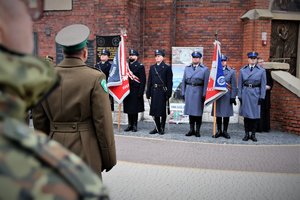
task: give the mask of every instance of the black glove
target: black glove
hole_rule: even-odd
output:
[[[238,98],[240,102],[241,106],[242,104],[242,98]]]
[[[236,105],[236,101],[235,98],[230,98],[230,104],[232,104]]]
[[[257,105],[261,105],[263,101],[263,100],[264,99],[260,98],[259,97]]]

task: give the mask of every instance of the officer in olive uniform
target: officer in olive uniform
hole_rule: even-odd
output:
[[[163,62],[165,53],[161,50],[155,50],[155,56],[156,64],[150,66],[146,94],[147,99],[151,99],[150,111],[150,115],[154,117],[156,127],[151,132],[150,130],[150,134],[156,134],[154,133],[164,134],[167,113],[166,109],[168,105],[169,98],[170,98],[172,93],[172,89],[173,81],[172,83],[173,75],[171,67]]]
[[[182,81],[182,95],[185,100],[184,114],[189,116],[190,131],[185,136],[190,136],[195,135],[196,137],[200,137],[200,130],[202,122],[202,119],[204,104],[209,77],[209,69],[205,66],[200,63],[202,56],[201,52],[195,51],[191,54],[192,58],[192,64],[185,67],[184,73]],[[196,125],[196,132],[195,129],[195,123]]]
[[[221,136],[225,137],[226,139],[230,139],[230,136],[227,131],[228,127],[229,121],[230,116],[233,116],[233,106],[232,104],[236,105],[236,101],[235,99],[237,95],[236,70],[232,68],[227,65],[227,60],[228,60],[227,56],[223,55],[222,54],[221,58],[223,69],[223,71],[228,91],[228,92],[216,101],[216,109],[217,129],[217,133],[212,137],[217,138]],[[213,106],[211,115],[213,116],[213,114],[214,106]],[[222,128],[222,120],[223,122],[223,131]]]
[[[257,60],[258,52],[250,52],[246,55],[248,55],[248,65],[241,68],[238,83],[238,97],[240,101],[241,105],[240,110],[240,115],[244,117],[244,121],[245,135],[242,141],[247,141],[250,139],[255,142],[257,141],[255,134],[260,117],[260,110],[261,110],[260,106],[265,97],[266,93],[266,74],[265,69],[260,66],[256,64]],[[251,132],[251,136],[249,136],[249,132]]]
[[[83,159],[95,172],[101,176],[101,171],[105,170],[108,171],[116,164],[116,153],[112,121],[112,115],[109,106],[110,105],[105,75],[101,72],[93,68],[89,67],[85,64],[88,55],[87,44],[87,40],[90,33],[88,26],[79,24],[75,24],[66,27],[58,32],[55,39],[58,44],[62,45],[65,57],[63,61],[55,67],[62,80],[61,84],[46,100],[42,102],[42,107],[34,110],[33,117],[34,127],[45,132],[50,138],[59,142]]]
[[[64,148],[58,143],[49,139],[42,133],[35,134],[33,130],[23,123],[24,116],[26,115],[26,110],[39,102],[43,96],[53,89],[59,83],[59,78],[51,65],[43,59],[39,59],[30,55],[33,50],[32,23],[32,19],[37,20],[43,12],[43,1],[0,0],[0,80],[1,84],[0,93],[0,158],[0,172],[1,176],[0,181],[0,199],[86,199],[108,199],[107,193],[100,180],[79,158]]]
[[[109,58],[111,54],[109,50],[105,49],[102,49],[101,53],[100,54],[100,62],[99,62],[95,65],[95,69],[96,67],[97,69],[102,71],[106,76],[106,82],[108,79],[111,66],[111,63],[109,62]],[[111,111],[114,111],[114,100],[112,96],[110,94],[109,97],[111,105]]]
[[[127,95],[123,102],[124,106],[124,113],[127,113],[128,117],[128,126],[124,131],[128,132],[129,131],[136,132],[137,130],[138,113],[144,111],[144,103],[143,96],[145,88],[146,78],[145,69],[144,65],[138,62],[138,58],[139,54],[136,50],[132,49],[130,49],[129,54],[129,68],[132,73],[139,79],[140,83],[134,80],[130,79],[129,80],[130,91],[129,95]]]

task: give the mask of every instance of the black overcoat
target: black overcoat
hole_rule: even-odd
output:
[[[159,65],[155,64],[150,66],[147,85],[147,90],[146,92],[147,98],[151,98],[150,115],[153,116],[158,117],[167,115],[166,114],[166,101],[171,97],[172,91],[173,81],[172,83],[173,75],[171,67],[163,62],[162,61]],[[166,91],[165,92],[163,87],[165,87]]]
[[[137,62],[134,62],[129,64],[129,68],[134,75],[139,78],[140,82],[140,83],[137,82],[129,78],[130,93],[129,94],[124,100],[124,113],[130,114],[134,114],[145,111],[144,110],[144,103],[143,96],[145,88],[146,80],[145,68],[144,65],[136,61]]]

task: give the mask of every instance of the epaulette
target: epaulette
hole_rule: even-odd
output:
[[[244,69],[249,66],[247,65],[246,65],[241,68]]]
[[[79,193],[81,197],[86,198],[93,198],[107,195],[101,182],[97,175],[90,170],[87,165],[82,162],[79,157],[72,153],[68,151],[58,143],[54,141],[49,139],[45,136],[41,134],[37,135],[34,131],[22,123],[15,119],[10,118],[6,118],[3,123],[3,126],[1,126],[0,134],[3,134],[4,137],[12,141],[17,144],[22,148],[29,152],[48,166],[58,173]]]

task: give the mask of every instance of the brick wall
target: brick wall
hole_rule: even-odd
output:
[[[299,97],[293,93],[288,90],[280,84],[275,81],[274,82],[274,83],[271,95],[271,128],[285,131],[295,133],[299,135],[300,135],[300,104]]]

